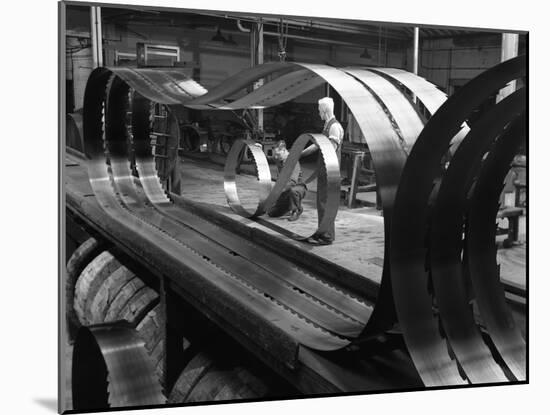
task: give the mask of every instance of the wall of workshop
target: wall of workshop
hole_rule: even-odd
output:
[[[237,45],[231,45],[211,40],[215,33],[215,29],[193,30],[177,27],[155,27],[141,24],[129,25],[123,27],[108,23],[104,23],[104,39],[107,63],[114,63],[115,51],[130,53],[135,53],[137,43],[141,42],[146,43],[160,44],[180,47],[181,61],[189,65],[189,76],[194,74],[195,79],[208,89],[218,84],[228,77],[250,66],[249,38],[247,33],[234,32],[230,34]],[[190,68],[194,65],[198,65],[198,71],[194,71]],[[228,38],[228,32],[223,32],[224,37]]]
[[[236,73],[250,66],[250,46],[249,34],[234,30],[221,30],[226,39],[230,34],[236,45],[211,41],[215,33],[215,27],[192,29],[181,27],[156,26],[143,24],[120,25],[104,20],[103,28],[104,42],[104,61],[106,65],[114,65],[115,51],[135,53],[137,42],[155,43],[179,46],[182,53],[181,60],[188,64],[187,74],[209,89]],[[423,39],[421,30],[421,48],[419,74],[437,85],[447,93],[451,93],[476,75],[500,61],[500,35],[491,34],[459,39]],[[396,45],[382,39],[379,44],[367,45],[371,59],[361,57],[364,50],[362,46],[353,47],[301,41],[290,37],[287,41],[287,51],[289,60],[339,65],[395,67],[412,70],[413,54],[412,45]],[[90,49],[74,53],[67,69],[68,79],[74,79],[75,108],[80,107],[87,77],[91,69]],[[82,7],[71,11],[68,27],[75,31],[89,32],[89,9]],[[279,61],[277,37],[266,35],[264,39],[264,62]],[[314,103],[325,94],[325,87],[321,86],[295,99],[299,103]]]
[[[500,62],[501,44],[499,35],[490,34],[486,36],[445,39],[421,40],[421,47],[419,65],[419,75],[424,77],[431,82],[437,85],[448,94],[452,94],[455,90],[479,74]]]
[[[157,26],[140,23],[130,24],[122,24],[103,18],[104,65],[111,66],[115,64],[115,52],[136,53],[136,44],[140,42],[179,46],[181,53],[181,60],[190,66],[185,71],[204,86],[209,89],[236,73],[250,66],[250,45],[249,34],[237,30],[229,31],[222,29],[222,34],[227,38],[230,34],[236,45],[211,41],[215,33],[215,28],[200,28],[194,30],[182,27]],[[337,65],[377,66],[379,57],[383,66],[403,67],[405,61],[402,51],[390,52],[384,49],[379,55],[376,50],[370,49],[371,59],[360,58],[364,48],[332,45],[288,39],[287,44],[288,56],[290,60],[315,63],[329,63]],[[72,57],[70,76],[75,78],[74,92],[76,109],[81,106],[85,83],[91,69],[90,49]],[[69,20],[73,26],[87,31],[89,37],[89,7],[71,9]],[[264,39],[264,62],[279,61],[277,37],[266,35]],[[325,87],[320,87],[296,99],[297,103],[314,103],[325,94]]]
[[[66,37],[66,79],[72,86],[72,91],[67,90],[67,94],[72,93],[72,97],[67,96],[68,111],[76,110],[82,107],[85,87],[88,77],[92,70],[92,57],[90,45],[90,8],[82,6],[67,6]]]

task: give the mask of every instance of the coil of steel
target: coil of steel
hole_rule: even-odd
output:
[[[161,185],[156,173],[148,132],[149,102],[136,90],[133,95],[132,110],[134,117],[131,139],[126,133],[121,115],[126,113],[128,84],[105,69],[95,71],[89,82],[85,99],[93,109],[85,112],[85,137],[89,144],[90,160],[88,167],[91,185],[98,200],[106,211],[131,232],[147,234],[149,238],[175,258],[185,258],[186,265],[196,270],[213,284],[231,293],[260,315],[269,315],[276,326],[297,339],[300,343],[322,350],[335,350],[350,343],[345,337],[356,337],[361,331],[364,316],[370,315],[371,307],[310,277],[300,281],[294,270],[275,280],[265,272],[266,265],[254,266],[254,272],[243,272],[251,255],[247,246],[233,246],[230,240],[227,245],[243,253],[243,259],[227,253],[218,245],[208,241],[201,233],[189,226],[186,213],[172,204]],[[141,186],[136,186],[130,168],[130,145],[133,152]],[[351,303],[344,312],[338,311],[331,303]],[[293,285],[314,294],[310,297],[295,290]],[[253,262],[267,261],[269,269],[275,265],[264,257]],[[223,232],[218,232],[215,237],[224,238]],[[196,218],[191,218],[194,222],[193,227],[197,228]],[[265,293],[271,293],[272,299],[266,298]],[[320,320],[325,316],[329,320]]]
[[[166,403],[160,383],[154,371],[154,366],[148,354],[143,342],[133,328],[128,327],[125,323],[111,323],[104,325],[100,325],[80,328],[74,346],[72,377],[73,405],[76,410],[97,410],[116,407],[157,405]]]
[[[484,153],[477,148],[483,148],[482,140],[489,142],[501,135],[506,126],[525,110],[525,98],[522,91],[499,103],[476,124],[460,145],[446,172],[441,169],[441,160],[457,130],[474,109],[490,96],[508,83],[525,75],[525,57],[519,57],[498,65],[476,77],[445,102],[427,124],[412,149],[404,169],[395,200],[391,232],[391,280],[397,315],[408,347],[416,366],[426,385],[458,384],[464,381],[490,383],[506,380],[501,367],[497,366],[489,351],[480,338],[479,329],[475,327],[461,281],[469,277],[462,272],[460,254],[463,248],[460,238],[464,212],[450,200],[458,200],[464,207],[467,194],[457,186],[457,181],[468,185],[468,169],[476,167],[475,161]],[[434,316],[431,293],[427,289],[430,278],[433,283],[433,295],[439,311],[438,315]],[[433,207],[434,184],[442,175],[442,182]],[[454,237],[449,239],[440,235],[454,225]],[[440,333],[439,318],[446,332],[444,338]],[[480,254],[469,251],[475,258]],[[496,219],[496,213],[492,220],[493,227]],[[432,235],[426,234],[431,227]],[[521,365],[525,371],[525,362]]]
[[[150,101],[171,105],[177,104],[196,109],[220,109],[261,108],[281,104],[327,81],[336,90],[355,117],[371,152],[383,209],[385,236],[384,264],[381,284],[376,307],[359,318],[362,330],[347,331],[343,338],[314,334],[306,325],[300,341],[315,349],[334,350],[344,347],[364,333],[387,328],[397,321],[417,370],[426,386],[505,382],[526,379],[525,343],[510,317],[498,279],[494,243],[494,224],[501,177],[514,144],[524,135],[525,91],[520,90],[498,104],[470,129],[466,123],[472,111],[482,102],[508,82],[525,76],[525,57],[519,57],[499,65],[478,76],[449,99],[434,86],[418,76],[393,68],[336,68],[323,65],[292,63],[271,63],[244,70],[208,92],[195,82],[174,69],[96,69],[90,77],[85,98],[84,133],[89,162],[90,181],[99,201],[110,214],[129,226],[158,229],[158,243],[179,237],[164,230],[184,217],[164,190],[157,175],[148,132]],[[313,140],[319,145],[329,179],[328,208],[319,225],[320,231],[332,223],[337,214],[339,199],[339,168],[336,155],[329,141],[322,134],[301,135],[290,150],[289,159],[274,185],[262,150],[249,141],[237,141],[228,155],[225,172],[225,191],[230,206],[241,215],[251,217],[262,215],[278,197],[308,141]],[[258,203],[250,209],[240,204],[235,173],[239,154],[245,146],[250,149],[258,171]],[[281,75],[245,96],[230,103],[225,100],[260,78],[274,74]],[[128,138],[121,121],[130,87],[134,91],[132,104],[132,135]],[[483,336],[469,306],[474,296],[491,340]],[[128,155],[133,152],[141,186],[135,186]],[[441,159],[452,147],[448,168],[441,168]],[[420,102],[429,117],[421,115],[415,102]],[[280,300],[287,306],[293,302],[289,294]],[[472,293],[467,289],[471,278]]]

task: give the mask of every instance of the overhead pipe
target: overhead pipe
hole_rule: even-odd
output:
[[[305,41],[322,43],[342,46],[346,46],[360,48],[365,46],[364,42],[360,44],[356,43],[341,41],[329,39],[317,38],[310,37],[292,34],[285,34],[285,37],[293,39],[301,40]],[[239,19],[237,26],[241,32],[250,33],[250,29],[245,28]],[[279,37],[281,33],[267,31],[263,31],[264,36]]]
[[[236,19],[238,20],[236,21],[238,29],[242,32],[246,33],[250,33],[251,31],[251,29],[246,29],[242,24],[240,19]]]
[[[360,44],[342,41],[318,38],[310,38],[310,37],[291,34],[284,35],[289,38],[294,39],[313,42],[344,46],[354,47],[359,48],[364,47],[364,44]],[[273,32],[264,31],[264,35],[268,36],[279,37],[280,35],[279,33]]]
[[[341,24],[331,23],[327,22],[323,23],[316,23],[312,21],[302,21],[294,19],[283,18],[285,23],[286,23],[293,27],[301,30],[314,28],[353,34],[372,36],[377,34],[377,30],[359,30],[356,28]],[[234,16],[225,14],[221,15],[213,13],[202,13],[200,14],[215,17],[220,17],[228,19],[234,19],[238,21],[246,21],[252,23],[254,23],[258,20],[251,17],[241,16]],[[275,24],[273,25],[280,24],[281,17],[267,17],[263,16],[261,18],[264,23]],[[396,36],[388,36],[393,39],[400,40],[404,40],[403,36],[394,35]],[[247,31],[246,29],[241,31]]]

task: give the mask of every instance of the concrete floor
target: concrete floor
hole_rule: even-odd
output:
[[[303,249],[333,262],[373,281],[380,282],[383,264],[384,238],[382,213],[373,207],[363,207],[350,209],[342,202],[335,222],[336,232],[336,240],[331,246],[315,246],[292,239],[292,234],[309,235],[316,229],[317,219],[315,198],[316,182],[309,184],[307,195],[303,203],[304,212],[297,222],[289,222],[286,217],[278,218],[271,218],[266,215],[254,220],[247,219],[233,212],[227,204],[223,187],[223,160],[218,155],[213,159],[207,159],[205,154],[201,154],[202,159],[184,157],[180,165],[182,184],[182,196],[203,203],[234,220],[252,227],[260,228],[264,231],[277,236],[299,249]],[[526,249],[525,242],[511,248],[498,250],[498,261],[501,265],[501,278],[525,288],[526,270]],[[240,174],[237,179],[240,199],[244,206],[254,210],[257,204],[256,179],[254,175]],[[303,168],[305,178],[313,166],[305,164]],[[253,167],[244,165],[243,170],[252,173]],[[276,167],[272,166],[272,178],[277,176]],[[369,197],[375,200],[372,192]]]
[[[206,203],[213,209],[247,226],[260,228],[264,231],[284,239],[296,248],[306,250],[353,271],[374,281],[380,282],[383,263],[384,240],[383,223],[381,212],[372,207],[349,209],[344,206],[340,207],[335,223],[336,231],[336,240],[331,246],[316,246],[294,240],[290,236],[294,234],[309,236],[314,232],[317,226],[317,215],[315,198],[316,182],[308,184],[308,191],[303,203],[304,211],[299,220],[294,222],[289,222],[287,217],[271,218],[266,215],[254,220],[247,219],[233,212],[228,206],[223,188],[223,168],[216,164],[202,160],[185,158],[180,165],[182,184],[182,196],[197,202]],[[242,173],[237,179],[240,200],[245,207],[253,208],[257,205],[256,177]],[[306,177],[309,169],[305,166]],[[275,171],[272,177],[277,177]]]

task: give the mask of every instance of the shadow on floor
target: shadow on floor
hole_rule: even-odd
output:
[[[58,404],[57,399],[53,398],[36,398],[35,397],[34,402],[43,407],[55,413],[57,413],[58,409]]]

